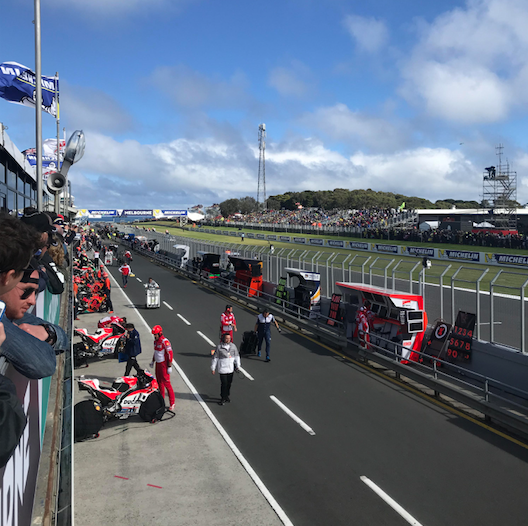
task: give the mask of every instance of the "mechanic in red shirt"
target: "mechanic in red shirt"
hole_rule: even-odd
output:
[[[220,324],[220,339],[225,334],[230,334],[231,338],[231,341],[233,341],[233,329],[236,333],[237,329],[235,317],[233,313],[233,309],[232,305],[227,304],[224,311],[221,315]]]
[[[172,372],[172,367],[173,353],[170,341],[165,337],[163,335],[161,325],[157,325],[152,328],[152,333],[154,336],[154,352],[152,361],[150,365],[151,367],[155,364],[155,372],[161,394],[164,399],[165,393],[165,388],[167,388],[169,399],[169,410],[174,410],[175,402],[175,395],[170,380],[170,375]]]

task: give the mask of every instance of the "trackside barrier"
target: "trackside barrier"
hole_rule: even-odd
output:
[[[402,363],[402,352],[405,348],[396,343],[376,335],[375,339],[377,343],[359,341],[367,348],[361,348],[359,353],[362,358],[378,364],[394,372],[397,379],[407,378],[421,385],[433,390],[436,397],[442,395],[450,398],[482,414],[487,421],[492,420],[521,434],[528,438],[528,392],[524,391],[451,363],[420,352],[416,352],[424,363],[414,362],[408,362]]]
[[[334,291],[335,281],[357,281],[411,292],[419,286],[430,319],[440,318],[453,325],[459,310],[476,313],[475,333],[479,339],[520,350],[523,354],[528,355],[528,338],[526,334],[527,315],[525,307],[525,291],[528,281],[528,273],[520,267],[515,272],[497,268],[498,275],[490,279],[488,269],[462,265],[453,272],[454,256],[460,252],[451,254],[451,262],[445,259],[434,264],[435,272],[428,270],[426,278],[421,259],[396,262],[381,255],[370,255],[366,252],[353,255],[341,254],[342,260],[319,251],[319,247],[293,248],[271,254],[265,246],[213,241],[204,241],[143,230],[126,225],[123,230],[130,233],[139,231],[149,238],[156,238],[160,243],[162,249],[170,253],[175,243],[190,245],[190,259],[202,250],[218,253],[224,259],[227,250],[238,253],[240,257],[249,258],[256,256],[263,260],[264,265],[263,272],[269,281],[277,280],[273,267],[279,275],[285,267],[295,267],[321,273],[321,291],[328,299]],[[497,314],[507,317],[507,325]],[[288,276],[287,285],[291,284]]]
[[[425,363],[410,362],[403,364],[401,355],[405,348],[399,344],[376,335],[376,344],[368,342],[367,350],[360,348],[359,356],[393,371],[398,379],[406,378],[434,391],[435,396],[445,396],[483,415],[486,420],[492,420],[528,437],[528,392],[513,387],[492,378],[484,376],[462,367],[422,353],[417,353]],[[271,311],[290,324],[316,335],[320,339],[340,348],[350,351],[359,348],[357,343],[345,337],[345,327],[339,322],[335,330],[326,326],[327,318],[318,313],[317,318],[309,319],[310,311],[281,299],[282,305],[275,304],[276,297],[263,292],[259,298],[246,296],[247,292],[243,288],[230,286],[228,282],[221,278],[212,280],[204,279],[186,269],[175,268],[174,259],[145,250],[135,250],[135,251],[187,276],[199,281],[203,285],[223,293],[227,292],[238,301],[259,310],[264,304],[269,305]],[[386,347],[380,346],[382,342]]]

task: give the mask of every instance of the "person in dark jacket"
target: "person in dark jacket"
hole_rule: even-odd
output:
[[[123,351],[127,356],[127,362],[124,376],[128,376],[130,373],[133,366],[136,371],[139,376],[143,373],[143,369],[139,365],[137,361],[137,356],[142,352],[141,347],[140,336],[133,323],[128,323],[124,326],[127,332],[125,346]]]

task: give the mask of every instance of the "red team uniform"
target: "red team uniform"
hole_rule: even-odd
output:
[[[161,395],[164,399],[165,393],[165,387],[167,388],[171,409],[175,403],[175,395],[170,380],[170,376],[167,370],[171,366],[173,358],[173,353],[170,341],[166,337],[162,336],[154,341],[155,374],[158,382]]]
[[[236,325],[234,313],[225,311],[227,312],[222,313],[221,318],[221,335],[226,334],[231,334],[231,342],[233,339],[233,329]]]

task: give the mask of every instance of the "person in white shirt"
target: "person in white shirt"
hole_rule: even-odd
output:
[[[240,356],[237,347],[231,341],[231,336],[228,332],[222,335],[221,341],[217,346],[212,358],[211,369],[213,376],[217,371],[220,375],[221,387],[221,398],[218,404],[223,405],[230,402],[229,396],[234,372],[240,368],[241,364]]]
[[[157,289],[159,289],[160,288],[158,284],[153,280],[154,279],[150,277],[149,276],[148,281],[145,285],[146,288]]]

